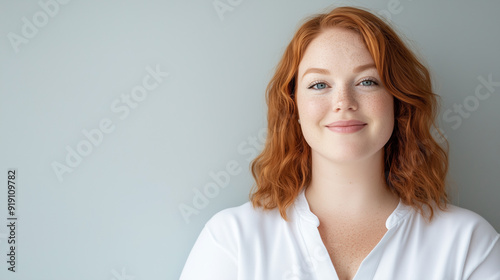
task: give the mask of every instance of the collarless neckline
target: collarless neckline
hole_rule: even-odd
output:
[[[298,195],[294,203],[294,209],[296,213],[299,217],[315,227],[318,227],[320,223],[318,218],[310,209],[309,204],[305,196],[305,188],[303,188]],[[400,222],[407,214],[411,212],[412,207],[404,204],[400,198],[398,204],[394,210],[389,216],[386,221],[386,227],[388,230],[392,228]]]

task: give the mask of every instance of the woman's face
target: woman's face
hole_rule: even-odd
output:
[[[310,43],[299,65],[296,94],[299,117],[303,134],[312,151],[313,156],[320,156],[335,162],[353,162],[369,158],[382,149],[391,136],[394,126],[393,97],[385,89],[379,76],[372,57],[363,43],[361,36],[351,30],[335,27],[324,31]]]

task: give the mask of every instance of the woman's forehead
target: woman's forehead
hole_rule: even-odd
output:
[[[361,65],[373,63],[373,59],[362,39],[360,35],[354,31],[343,28],[331,28],[322,32],[309,44],[299,65],[299,75],[311,67],[320,68],[330,68],[333,70],[344,70],[353,69]]]

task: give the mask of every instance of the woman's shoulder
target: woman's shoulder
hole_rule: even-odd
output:
[[[413,221],[408,224],[412,229],[423,233],[433,241],[446,243],[451,242],[460,243],[469,246],[477,246],[481,243],[486,248],[499,241],[500,235],[490,223],[483,217],[474,211],[458,206],[452,204],[448,204],[444,210],[434,207],[434,216],[430,222],[421,215],[413,215]],[[430,211],[426,211],[427,216]]]
[[[435,220],[434,225],[441,227],[452,228],[458,228],[471,230],[494,234],[498,234],[491,224],[483,217],[477,213],[471,210],[452,204],[448,204],[445,210],[441,210],[436,208],[434,214],[433,220]]]
[[[457,206],[452,204],[448,204],[445,210],[435,210],[435,215],[429,225],[429,229],[423,239],[429,247],[435,249],[439,248],[444,252],[453,253],[448,256],[448,262],[459,264],[460,269],[463,271],[464,279],[498,279],[499,275],[498,266],[500,259],[500,235],[490,223],[483,217],[479,214],[471,210]],[[491,278],[494,272],[496,277]]]
[[[281,216],[277,208],[271,209],[264,209],[260,207],[254,207],[251,202],[247,202],[239,206],[227,208],[221,210],[215,214],[206,222],[205,227],[212,232],[214,236],[219,236],[223,238],[236,238],[234,237],[249,238],[257,234],[261,235],[274,230],[278,227],[286,222]]]
[[[267,238],[260,238],[262,233],[270,235],[271,230],[267,225],[280,222],[274,210],[266,211],[259,208],[254,208],[249,201],[239,206],[227,208],[219,211],[210,218],[205,224],[186,262],[181,279],[206,279],[206,277],[216,277],[219,279],[236,279],[238,271],[242,262],[241,258],[248,259],[248,255],[253,253],[255,247],[260,248],[258,243]]]
[[[257,217],[265,213],[259,208],[254,208],[251,202],[249,201],[248,201],[238,206],[230,207],[220,210],[215,214],[214,214],[210,220],[217,220],[221,218],[230,218],[228,217],[236,218],[240,218],[243,216],[247,217],[250,216],[255,217],[256,215]]]

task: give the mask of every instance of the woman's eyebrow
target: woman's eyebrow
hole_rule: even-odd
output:
[[[305,75],[312,73],[318,73],[327,75],[331,73],[326,69],[320,68],[310,68],[306,70],[303,75],[302,78],[303,79]],[[370,68],[376,68],[376,65],[372,63],[368,64],[362,65],[356,67],[353,71],[353,73],[358,73]]]
[[[353,73],[358,73],[367,69],[372,68],[376,68],[375,64],[371,63],[369,64],[361,65],[356,67],[353,71]]]
[[[303,79],[306,74],[313,73],[325,74],[326,75],[330,74],[330,73],[327,69],[319,68],[310,68],[306,70],[303,75],[302,78]]]

